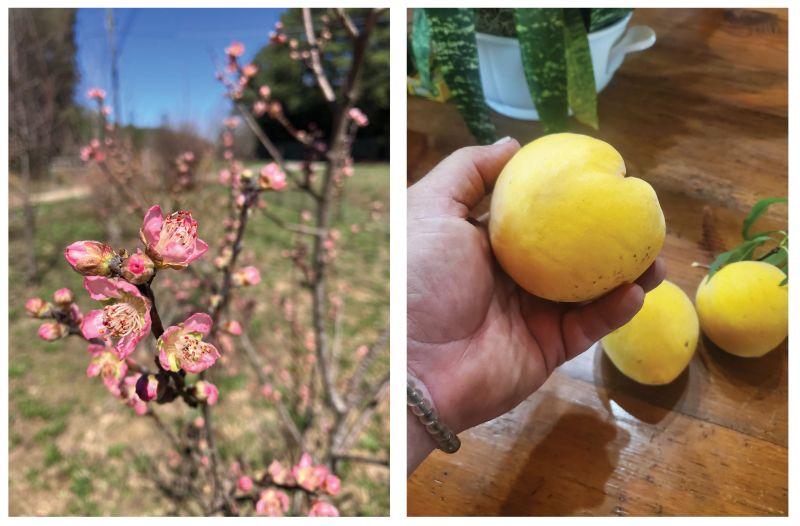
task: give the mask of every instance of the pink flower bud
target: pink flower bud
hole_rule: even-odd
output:
[[[216,386],[208,381],[200,380],[196,382],[194,387],[195,395],[199,400],[204,401],[209,405],[214,405],[217,403],[219,394]]]
[[[234,116],[235,117],[229,117],[224,120],[224,126],[229,129],[234,129],[238,126],[239,120],[239,118]]]
[[[255,285],[261,282],[261,278],[259,270],[253,266],[248,266],[234,273],[232,277],[233,283],[238,286],[246,286]]]
[[[244,492],[248,492],[252,490],[253,486],[253,480],[248,476],[245,475],[238,478],[237,485],[238,489]]]
[[[146,402],[156,399],[158,386],[158,381],[156,376],[152,374],[146,375],[141,375],[137,381],[136,386],[136,392],[140,399]]]
[[[339,478],[332,474],[329,474],[326,478],[323,485],[323,490],[333,497],[339,494],[341,487],[341,482]]]
[[[249,78],[255,76],[258,70],[257,66],[251,63],[249,63],[242,68],[242,75],[247,78]]]
[[[244,44],[240,42],[234,41],[225,49],[225,53],[227,56],[236,58],[242,56],[245,50]]]
[[[358,127],[364,127],[368,125],[369,121],[366,115],[357,107],[354,107],[349,110],[348,115],[355,123]]]
[[[267,99],[269,98],[271,94],[271,90],[269,86],[267,85],[262,85],[259,89],[259,94],[261,98]]]
[[[50,304],[43,299],[36,297],[27,300],[25,304],[25,309],[29,315],[35,318],[44,318],[49,316],[51,309]]]
[[[265,101],[259,100],[253,104],[253,113],[256,117],[260,117],[266,113],[268,108],[268,104]]]
[[[106,92],[100,88],[92,87],[87,92],[87,98],[99,101],[103,101],[106,96]]]
[[[339,512],[337,508],[332,504],[328,502],[320,500],[314,500],[308,515],[310,517],[339,517]]]
[[[54,341],[68,336],[69,332],[69,326],[56,322],[49,322],[41,325],[38,330],[38,335],[42,340],[49,341]]]
[[[241,335],[242,331],[241,325],[238,321],[232,320],[228,320],[223,325],[223,330],[231,334],[236,336]]]
[[[276,163],[272,162],[261,168],[260,172],[259,185],[262,190],[266,190],[266,189],[278,191],[285,189],[287,184],[286,181],[286,175]]]
[[[56,304],[63,309],[68,308],[73,301],[73,296],[69,288],[62,288],[55,291],[53,297]]]
[[[222,185],[226,185],[226,186],[230,183],[231,179],[231,174],[230,170],[224,169],[219,172],[219,180]]]
[[[136,253],[128,257],[122,264],[120,272],[123,278],[129,282],[137,285],[147,283],[154,274],[154,263],[151,258],[146,255],[138,248]]]
[[[194,427],[195,427],[199,429],[203,428],[205,425],[205,419],[201,416],[199,416],[194,419],[193,423]]]
[[[95,241],[77,241],[66,247],[64,254],[67,261],[76,271],[86,276],[108,276],[112,273],[109,265],[116,255],[111,247],[102,243]]]

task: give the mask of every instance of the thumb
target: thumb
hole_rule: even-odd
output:
[[[510,137],[506,137],[491,145],[461,148],[443,160],[421,180],[411,188],[430,198],[429,207],[438,208],[438,212],[452,212],[454,203],[466,207],[467,212],[479,203],[490,190],[505,165],[520,148],[519,142]]]

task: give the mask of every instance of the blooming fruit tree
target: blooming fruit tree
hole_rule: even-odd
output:
[[[255,86],[251,81],[257,70],[254,64],[239,64],[245,47],[235,42],[226,49],[227,62],[218,76],[244,122],[272,156],[272,161],[254,172],[235,159],[232,147],[239,118],[226,119],[222,141],[225,166],[218,178],[227,189],[230,207],[221,246],[212,249],[200,236],[202,229],[189,210],[166,210],[142,200],[108,164],[109,156],[124,164],[125,155],[115,150],[115,141],[99,136],[81,151],[82,159],[100,166],[132,213],[141,216],[140,246],[121,248],[96,240],[77,240],[63,250],[67,263],[83,277],[84,290],[97,307],[82,313],[69,289],[56,290],[52,301],[32,297],[25,305],[29,315],[44,320],[37,333],[43,340],[54,341],[74,335],[87,341],[87,377],[99,377],[109,392],[140,415],[150,418],[170,445],[167,474],[153,468],[155,483],[176,501],[197,503],[205,514],[338,516],[336,500],[343,486],[338,474],[342,460],[388,466],[387,458],[359,456],[350,451],[388,391],[388,372],[367,374],[387,345],[388,325],[371,346],[362,346],[354,353],[359,361],[344,374],[333,349],[338,339],[337,329],[345,290],[331,290],[329,279],[336,262],[340,233],[332,227],[332,205],[346,179],[354,173],[350,151],[358,129],[368,124],[368,117],[354,105],[368,43],[382,10],[369,10],[359,25],[342,8],[316,18],[308,8],[303,10],[305,43],[288,37],[279,21],[270,37],[271,45],[284,47],[291,57],[307,67],[330,106],[333,124],[330,130],[295,128],[267,85]],[[284,301],[282,314],[294,333],[303,334],[308,354],[293,376],[285,369],[276,375],[262,360],[262,353],[249,337],[247,323],[232,318],[231,305],[239,305],[236,292],[262,282],[258,265],[241,265],[249,218],[259,212],[295,237],[293,247],[282,252],[302,276],[298,284],[307,293],[308,327],[304,332],[298,306]],[[287,437],[288,444],[280,453],[296,460],[290,463],[275,457],[262,468],[236,460],[224,469],[211,410],[225,394],[213,381],[216,368],[238,347],[244,352]],[[328,79],[319,58],[337,23],[344,27],[352,45],[351,64],[341,79]],[[316,209],[302,212],[302,224],[289,224],[269,210],[270,197],[290,187],[311,196]],[[280,122],[303,147],[306,158],[295,167],[286,161],[255,119],[264,114]],[[172,425],[161,418],[156,406],[176,402],[202,411],[191,425]],[[175,160],[179,186],[195,185],[193,153],[185,152]],[[182,306],[180,315],[167,317],[154,292],[160,288]],[[279,383],[291,384],[297,395],[297,408],[282,398]],[[93,89],[87,95],[98,103],[99,115],[106,115],[103,90]],[[250,107],[240,101],[246,89],[258,95]],[[175,272],[188,277],[183,287],[176,286]],[[305,412],[301,424],[291,415],[300,408]],[[209,266],[215,274],[204,273]]]

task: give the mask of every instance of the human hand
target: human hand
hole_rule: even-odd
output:
[[[533,296],[519,287],[503,272],[492,253],[487,230],[484,225],[469,217],[470,212],[492,187],[504,166],[520,146],[514,139],[508,139],[489,146],[464,148],[452,154],[408,190],[407,325],[407,369],[427,387],[442,422],[457,433],[508,412],[541,386],[556,367],[586,350],[595,342],[631,319],[642,306],[645,294],[665,278],[665,265],[659,258],[634,284],[624,284],[598,299],[582,304],[552,302]],[[416,419],[409,417],[409,474],[433,448],[433,442]]]

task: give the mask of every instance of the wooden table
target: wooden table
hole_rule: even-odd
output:
[[[788,511],[788,425],[787,344],[759,359],[740,359],[724,353],[703,337],[688,369],[670,386],[644,387],[622,377],[598,346],[560,368],[537,393],[506,415],[462,433],[463,449],[455,455],[433,453],[408,480],[408,515],[786,515]],[[650,24],[659,39],[652,49],[629,57],[599,99],[600,131],[574,126],[574,130],[600,137],[616,147],[626,161],[629,174],[646,179],[656,189],[666,218],[668,235],[662,255],[668,264],[668,277],[692,297],[705,271],[690,266],[692,261],[710,262],[716,254],[740,242],[741,222],[753,203],[762,197],[788,195],[787,10],[662,10],[636,9],[632,23]],[[417,180],[450,151],[474,142],[453,107],[416,98],[408,99],[409,181]],[[539,124],[513,120],[494,114],[499,136],[510,135],[524,143],[542,134]],[[774,207],[762,225],[787,228],[786,207]]]

